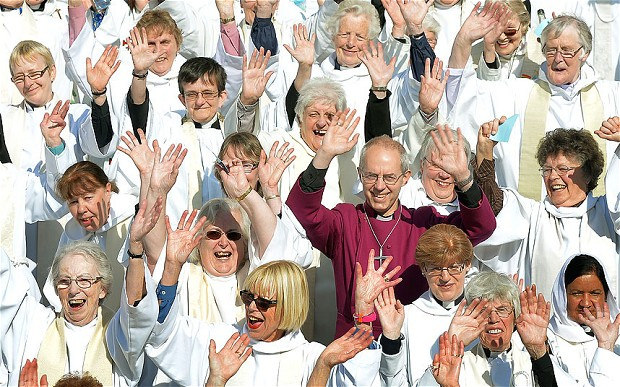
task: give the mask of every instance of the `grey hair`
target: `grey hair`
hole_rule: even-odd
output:
[[[69,256],[79,255],[85,258],[90,259],[94,262],[97,268],[98,276],[102,277],[101,281],[107,295],[112,287],[113,279],[112,269],[109,261],[104,251],[96,243],[85,241],[76,241],[62,246],[57,252],[53,261],[50,271],[53,283],[56,284],[60,276],[60,265],[63,259]],[[54,286],[56,293],[58,293],[56,286]]]
[[[341,19],[346,15],[361,16],[366,16],[369,21],[368,39],[373,40],[378,36],[381,31],[379,16],[377,11],[373,5],[368,1],[356,0],[345,0],[339,4],[338,9],[327,22],[327,29],[333,39],[338,32]]]
[[[435,144],[431,136],[431,132],[436,132],[436,129],[432,128],[434,129],[427,131],[420,147],[419,155],[420,163],[421,163],[423,159],[428,157],[432,151],[436,148]],[[467,160],[468,166],[471,161],[472,157],[471,147],[465,136],[462,136],[464,147],[465,152],[467,156]],[[453,139],[457,139],[458,137],[457,131],[451,129]]]
[[[549,39],[553,39],[556,38],[565,31],[568,27],[572,26],[577,32],[580,46],[583,46],[584,55],[589,54],[592,49],[592,34],[587,24],[582,20],[574,16],[565,14],[557,17],[550,21],[543,31],[541,37],[541,45],[544,47]],[[579,58],[583,58],[583,54],[582,56]]]
[[[203,217],[206,217],[206,220],[201,231],[208,225],[214,224],[219,214],[223,212],[233,214],[231,213],[238,212],[241,216],[242,220],[241,229],[241,233],[245,241],[249,241],[250,231],[250,220],[246,212],[237,201],[229,198],[214,198],[205,203],[200,210],[196,218],[196,222]],[[188,259],[190,263],[201,265],[201,261],[198,248],[197,246],[191,253]],[[247,255],[244,259],[247,259]]]
[[[423,30],[427,30],[432,32],[436,35],[438,36],[441,30],[441,27],[432,12],[428,12],[423,21],[422,26]]]
[[[337,111],[345,111],[347,104],[345,92],[341,84],[324,77],[312,79],[306,82],[299,92],[299,96],[294,110],[299,123],[300,122],[307,107],[318,101],[322,101],[335,104]]]
[[[465,287],[465,299],[469,305],[474,299],[499,300],[510,302],[514,308],[515,318],[518,318],[521,312],[520,299],[520,293],[517,286],[507,275],[489,271],[479,273],[473,277]]]
[[[366,153],[369,148],[376,145],[381,147],[386,150],[394,150],[398,152],[400,157],[401,173],[405,173],[409,169],[410,161],[409,157],[405,149],[402,144],[396,141],[390,137],[386,135],[381,135],[383,136],[376,137],[368,141],[361,150],[359,163],[360,169],[364,169],[366,164]]]

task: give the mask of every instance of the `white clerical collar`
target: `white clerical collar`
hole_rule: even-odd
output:
[[[447,310],[451,310],[454,306],[458,305],[463,299],[464,297],[464,293],[463,293],[453,301],[442,301],[440,300],[431,293],[431,295],[434,300],[445,309]]]
[[[54,101],[54,96],[52,93],[52,97],[49,102],[45,104],[42,106],[34,106],[27,101],[25,101],[25,106],[26,112],[32,112],[39,109],[48,110],[51,106]]]
[[[200,128],[211,128],[213,125],[218,119],[218,114],[216,113],[212,118],[212,119],[206,122],[202,123],[195,121],[194,120],[195,127]],[[219,129],[219,125],[217,125],[218,127]]]

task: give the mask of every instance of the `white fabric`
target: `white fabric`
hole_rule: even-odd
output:
[[[95,330],[98,317],[94,317],[96,318],[85,326],[76,326],[66,321],[65,322],[65,329],[64,333],[68,351],[67,352],[68,359],[66,371],[69,373],[81,372],[85,357],[88,344]]]
[[[431,206],[435,208],[440,215],[448,215],[459,210],[459,203],[456,197],[453,201],[445,204],[436,202],[429,197],[423,187],[420,174],[419,173],[410,178],[406,185],[402,186],[399,196],[400,203],[408,208],[416,208],[424,206]]]
[[[476,3],[469,0],[463,0],[452,6],[445,6],[436,1],[430,11],[440,26],[440,30],[437,36],[437,43],[434,50],[437,57],[445,63],[448,63],[455,37],[458,33],[462,24],[467,18]]]

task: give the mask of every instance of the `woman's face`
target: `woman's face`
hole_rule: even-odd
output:
[[[155,61],[151,66],[149,70],[159,76],[163,76],[169,72],[177,55],[179,48],[175,38],[173,34],[169,32],[163,32],[155,30],[151,30],[147,32],[148,45],[151,50],[155,52],[161,52],[160,56]]]
[[[583,275],[578,277],[566,287],[567,309],[567,314],[570,319],[580,324],[579,315],[585,317],[585,309],[588,309],[594,315],[596,314],[595,310],[596,308],[594,304],[596,303],[602,309],[606,298],[602,282],[595,273]]]
[[[241,151],[231,146],[226,149],[223,156],[222,160],[226,165],[230,165],[234,159],[241,159],[245,173],[249,183],[253,189],[256,189],[259,180],[258,169],[258,160],[253,160],[249,157],[245,156]]]
[[[203,268],[210,274],[214,276],[227,276],[236,273],[246,260],[247,242],[242,233],[242,219],[241,214],[237,211],[230,213],[221,210],[216,217],[216,221],[212,224],[205,226],[204,230],[205,236],[198,247],[201,261]]]
[[[360,64],[359,54],[367,44],[369,37],[370,22],[368,17],[364,15],[345,14],[340,20],[339,28],[333,38],[337,61],[341,65],[349,67],[354,67]]]
[[[278,329],[281,322],[281,316],[276,313],[276,305],[271,305],[266,309],[262,309],[256,306],[256,301],[253,301],[245,306],[246,314],[246,320],[249,331],[248,333],[251,338],[255,340],[269,342],[277,340],[283,336],[284,332],[283,330]],[[282,301],[280,300],[275,300],[275,292],[270,292],[270,294],[262,294],[250,290],[250,291],[255,299],[261,297],[269,300]]]
[[[12,80],[20,93],[28,103],[34,106],[42,106],[49,102],[52,98],[52,84],[56,75],[56,70],[55,66],[48,66],[45,62],[44,58],[40,55],[35,55],[33,62],[23,58],[17,61],[16,65],[12,69]]]
[[[454,178],[442,169],[435,165],[428,159],[424,158],[421,163],[421,181],[425,191],[429,198],[438,203],[451,203],[456,197],[456,193],[454,187]]]
[[[495,48],[497,53],[502,56],[510,56],[519,46],[523,37],[525,31],[525,27],[521,25],[519,19],[515,16],[513,16],[508,23],[508,24],[503,33],[500,35],[495,44]]]
[[[84,326],[91,322],[97,314],[100,300],[105,297],[106,291],[103,287],[96,264],[91,258],[87,258],[81,255],[69,255],[62,260],[59,267],[59,276],[56,281],[57,290],[62,306],[62,312],[66,320],[71,323],[78,326]],[[58,288],[58,283],[69,283],[69,287],[62,289]],[[78,282],[84,286],[84,283],[91,283],[90,287],[85,289],[78,286]]]
[[[580,165],[575,158],[565,156],[561,153],[555,156],[548,156],[544,165],[542,166],[543,170],[543,177],[548,196],[551,202],[557,207],[570,207],[578,205],[585,200],[587,193],[587,187],[589,180],[585,175]]]
[[[437,35],[434,31],[428,30],[424,30],[424,33],[426,38],[428,42],[430,47],[434,50],[437,43]]]
[[[304,113],[300,123],[301,131],[301,136],[305,143],[315,152],[320,148],[324,136],[331,121],[337,112],[336,104],[330,102],[318,100],[308,105],[304,111]]]
[[[105,187],[100,187],[91,192],[87,192],[78,196],[69,198],[68,203],[70,213],[73,217],[80,225],[84,229],[88,232],[93,232],[98,230],[107,222],[110,209],[111,188],[111,184],[107,183]]]
[[[427,281],[432,294],[438,299],[443,302],[450,302],[455,300],[463,294],[465,277],[470,267],[470,264],[463,264],[454,262],[446,267],[429,266],[423,265],[422,271]]]
[[[506,350],[510,347],[510,341],[515,325],[515,320],[514,309],[512,305],[509,301],[499,300],[493,300],[488,303],[487,308],[493,309],[488,317],[486,325],[479,337],[481,344],[486,348],[495,352],[502,352]]]

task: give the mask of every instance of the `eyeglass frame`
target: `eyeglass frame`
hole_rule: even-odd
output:
[[[508,37],[511,37],[515,35],[521,30],[522,26],[522,25],[520,22],[518,26],[516,29],[509,28],[511,29],[507,28],[502,33]],[[509,29],[510,33],[511,34],[506,33]]]
[[[50,66],[51,65],[47,65],[46,67],[41,70],[22,74],[23,78],[24,79],[16,79],[16,76],[12,76],[10,79],[15,84],[25,82],[26,77],[30,79],[31,80],[35,80],[39,79],[49,70]]]
[[[585,47],[582,45],[578,48],[574,50],[568,50],[564,49],[564,50],[556,48],[551,48],[548,50],[555,50],[555,51],[552,56],[551,53],[547,51],[546,44],[542,47],[542,51],[545,56],[546,57],[553,58],[557,55],[558,51],[562,57],[566,59],[571,59],[575,57],[579,51],[583,49]]]
[[[233,230],[225,232],[219,229],[213,229],[205,231],[204,230],[204,235],[207,239],[215,241],[217,241],[221,239],[224,234],[228,240],[231,241],[235,242],[241,240],[243,237],[243,233],[239,231]],[[220,235],[216,238],[213,238],[208,236],[209,233],[217,233]],[[228,234],[237,234],[239,235],[238,239],[236,236],[232,237]]]
[[[253,301],[256,306],[261,312],[265,312],[271,307],[277,305],[277,300],[272,300],[256,295],[250,291],[246,289],[239,291],[240,297],[245,306],[250,306]],[[252,297],[250,298],[246,297]]]
[[[499,309],[494,307],[490,309],[489,314],[489,315],[494,312],[501,318],[508,318],[515,310],[514,311],[514,306],[509,307],[505,307],[503,306],[499,308],[504,308],[509,309],[509,310],[505,312],[503,311],[501,312],[498,310]]]
[[[580,168],[580,166],[575,166],[573,167],[565,165],[559,165],[561,166],[553,167],[544,167],[539,168],[539,171],[542,177],[547,177],[551,176],[552,171],[556,172],[558,176],[564,176],[578,168]]]
[[[242,161],[242,164],[245,174],[250,174],[253,170],[257,169],[259,164],[249,161]]]
[[[61,277],[55,284],[56,288],[60,290],[64,289],[68,289],[74,281],[79,288],[84,290],[89,289],[96,283],[104,278],[101,276],[97,276],[94,278],[89,278],[79,277],[75,278],[69,277]],[[86,281],[89,285],[85,287],[80,285],[79,281]],[[66,280],[70,280],[68,284],[61,284],[60,281],[62,280]]]
[[[408,171],[406,171],[397,176],[396,175],[388,174],[388,179],[391,180],[391,176],[394,176],[394,182],[389,182],[385,180],[386,175],[382,174],[381,175],[369,172],[365,172],[358,168],[358,173],[362,182],[363,183],[373,185],[379,180],[379,176],[383,180],[384,184],[388,186],[392,186],[396,185],[398,181],[401,177],[405,176]],[[369,174],[376,177],[372,181],[368,181]]]
[[[214,92],[209,90],[204,90],[202,91],[185,91],[184,90],[183,95],[186,100],[190,102],[196,101],[198,99],[198,95],[202,96],[204,100],[208,101],[212,101],[214,100],[221,95],[222,91],[218,91]]]
[[[449,274],[447,275],[455,276],[460,274],[464,272],[465,267],[465,263],[456,263],[448,267],[434,267],[430,269],[425,266],[427,265],[422,265],[425,273],[433,277],[437,277],[442,275],[444,270]],[[458,270],[459,271],[452,273],[450,272],[450,268],[454,267],[455,265]],[[436,272],[430,272],[434,270]]]

